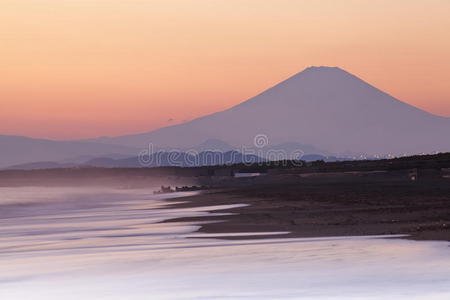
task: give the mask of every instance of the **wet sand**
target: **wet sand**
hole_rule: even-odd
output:
[[[254,232],[291,232],[280,236],[286,238],[377,235],[406,234],[410,239],[421,240],[441,240],[450,241],[450,179],[429,180],[419,182],[380,180],[333,181],[307,180],[293,184],[275,184],[251,185],[204,192],[196,196],[183,198],[184,203],[172,205],[178,208],[230,204],[248,204],[248,206],[221,211],[232,215],[183,218],[173,219],[166,222],[202,222],[199,232],[212,234]],[[257,235],[250,237],[255,239],[268,238],[270,236]],[[233,239],[241,239],[238,236],[220,238]]]

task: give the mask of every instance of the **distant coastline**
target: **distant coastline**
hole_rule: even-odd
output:
[[[415,156],[387,160],[330,162],[319,161],[295,165],[286,161],[249,165],[214,166],[191,168],[166,167],[162,168],[78,168],[23,171],[19,170],[0,171],[0,186],[109,186],[119,188],[137,188],[162,186],[204,186],[211,189],[196,196],[184,198],[187,202],[174,204],[177,208],[237,204],[248,204],[248,206],[224,210],[228,216],[212,216],[174,219],[167,222],[187,221],[201,224],[200,231],[211,234],[257,232],[291,232],[279,237],[312,237],[405,234],[414,239],[439,240],[450,240],[450,152],[436,155]],[[236,172],[252,174],[266,174],[262,176],[235,177]],[[203,221],[221,221],[207,224]],[[253,238],[266,238],[263,234]]]

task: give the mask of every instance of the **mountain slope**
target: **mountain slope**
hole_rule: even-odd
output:
[[[391,153],[395,154],[440,151],[450,151],[450,140],[448,136],[450,129],[450,118],[435,116],[398,100],[379,90],[340,68],[322,67],[311,67],[297,74],[256,96],[227,110],[196,119],[187,123],[163,128],[149,133],[111,138],[103,138],[101,142],[139,147],[144,147],[149,143],[165,147],[187,147],[199,144],[208,139],[218,139],[235,146],[252,146],[255,135],[262,134],[266,135],[270,144],[293,143],[308,144],[338,154],[347,152],[354,153],[381,154]]]

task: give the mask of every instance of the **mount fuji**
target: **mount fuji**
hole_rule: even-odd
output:
[[[145,147],[150,143],[159,147],[170,147],[185,148],[200,144],[208,140],[219,140],[234,146],[254,147],[254,136],[266,136],[268,145],[274,145],[298,143],[304,145],[310,145],[334,154],[351,153],[362,153],[370,155],[428,153],[438,151],[450,151],[450,118],[433,115],[401,101],[372,86],[359,78],[337,67],[310,67],[252,98],[240,104],[223,111],[195,119],[189,122],[164,128],[147,133],[109,138],[101,138],[94,140],[98,142],[133,147]]]

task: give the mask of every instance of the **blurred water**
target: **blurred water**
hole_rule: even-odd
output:
[[[371,237],[323,238],[309,239],[284,239],[278,238],[259,240],[225,241],[210,235],[194,233],[198,226],[184,223],[158,223],[174,217],[204,215],[214,207],[190,209],[165,209],[164,195],[152,195],[151,190],[77,189],[71,188],[0,188],[0,299],[234,299],[450,299],[450,250],[447,242],[421,242]],[[176,196],[190,195],[181,193]]]

